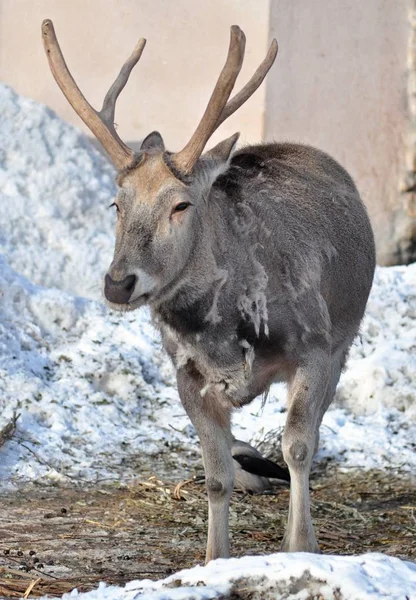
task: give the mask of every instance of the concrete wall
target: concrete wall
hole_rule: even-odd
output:
[[[290,139],[314,145],[330,153],[344,165],[354,178],[368,207],[376,233],[379,260],[387,264],[402,260],[416,260],[415,240],[416,234],[414,197],[405,191],[411,183],[415,155],[412,140],[412,118],[408,91],[409,67],[415,55],[411,40],[412,33],[409,19],[414,0],[292,0],[271,0],[271,33],[279,39],[280,53],[276,68],[270,73],[267,84],[266,140]]]
[[[43,19],[51,17],[67,63],[81,90],[94,107],[100,108],[105,93],[140,37],[147,37],[147,46],[117,104],[116,119],[121,137],[128,141],[141,139],[154,129],[160,130],[169,149],[177,150],[187,142],[200,119],[227,54],[230,24],[238,24],[245,31],[247,38],[246,58],[239,81],[242,86],[264,57],[267,50],[269,9],[269,0],[174,0],[0,0],[0,78],[20,93],[47,104],[64,119],[88,131],[74,113],[51,76],[41,41],[40,26]],[[221,127],[211,144],[241,129],[243,140],[261,141],[262,135],[265,89],[264,85],[241,110]]]

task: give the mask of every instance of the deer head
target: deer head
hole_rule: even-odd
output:
[[[134,153],[119,137],[114,126],[115,107],[118,96],[126,84],[132,70],[141,57],[146,41],[141,38],[105,97],[102,109],[98,112],[88,103],[68,70],[57,40],[52,22],[46,19],[42,25],[42,36],[50,67],[54,77],[70,104],[100,142],[118,171],[117,182],[120,189],[114,204],[118,213],[114,259],[105,278],[105,296],[114,309],[132,310],[147,302],[159,302],[176,288],[176,281],[188,264],[197,244],[203,243],[204,239],[208,195],[213,182],[227,167],[239,134],[234,134],[203,155],[204,148],[215,130],[247,100],[260,85],[273,63],[277,53],[277,41],[273,40],[266,57],[245,86],[233,98],[229,99],[243,62],[245,46],[245,35],[238,26],[231,26],[230,43],[227,58],[201,120],[193,135],[183,149],[176,153],[166,152],[161,134],[155,131],[145,138],[138,153]]]

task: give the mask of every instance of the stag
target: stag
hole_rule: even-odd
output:
[[[244,58],[245,36],[238,26],[232,26],[228,55],[200,123],[184,148],[175,154],[166,150],[160,133],[150,132],[136,154],[121,141],[114,127],[115,103],[142,51],[146,40],[140,40],[107,94],[100,112],[95,111],[83,96],[67,68],[50,20],[42,24],[42,35],[51,70],[67,99],[103,146],[118,171],[117,219],[114,258],[105,277],[104,293],[110,307],[127,312],[149,304],[154,323],[160,330],[164,347],[175,365],[180,399],[201,441],[209,510],[206,560],[229,556],[228,511],[235,478],[231,413],[266,392],[274,381],[286,382],[288,390],[288,413],[282,441],[283,456],[290,472],[291,486],[288,522],[282,545],[284,551],[319,552],[310,513],[309,480],[312,459],[318,445],[320,421],[332,400],[348,352],[363,316],[375,269],[374,241],[370,222],[353,180],[341,166],[328,155],[312,147],[289,143],[272,143],[249,146],[236,150],[237,133],[203,154],[212,133],[251,96],[259,86],[276,58],[277,44],[274,39],[266,57],[244,88],[229,99]]]

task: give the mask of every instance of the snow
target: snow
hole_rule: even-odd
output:
[[[109,242],[114,215],[107,209],[116,190],[114,182],[114,172],[104,157],[92,148],[88,139],[79,132],[59,119],[51,110],[19,95],[3,85],[0,89],[0,104],[1,108],[0,185],[3,207],[0,224],[0,240],[2,252],[11,266],[30,280],[47,288],[52,287],[62,289],[78,295],[100,297],[100,281],[111,259],[112,246]]]
[[[247,598],[262,600],[282,598],[289,600],[306,600],[310,598],[318,598],[322,600],[370,600],[384,598],[391,600],[414,600],[416,596],[416,564],[377,553],[354,557],[324,556],[303,553],[289,554],[280,553],[266,556],[247,556],[243,558],[211,561],[205,568],[200,566],[178,572],[164,580],[155,582],[148,580],[130,582],[124,588],[100,584],[99,589],[79,595],[76,591],[63,595],[63,600],[78,598],[85,600],[150,600],[210,600],[216,598],[222,599],[241,596],[232,596],[232,590],[245,589]]]
[[[115,193],[114,172],[106,160],[85,137],[45,107],[15,94],[10,88],[0,85],[0,202],[0,429],[18,412],[17,432],[0,450],[0,490],[32,481],[52,482],[128,481],[166,455],[175,467],[169,478],[179,478],[200,461],[198,441],[178,399],[173,371],[145,309],[124,315],[109,311],[101,302],[101,279],[111,261],[115,214],[108,208]],[[378,268],[361,333],[351,351],[347,370],[342,376],[335,402],[324,417],[317,461],[332,460],[341,468],[388,468],[416,474],[416,264],[405,267]],[[398,581],[396,598],[405,598],[403,581],[415,582],[414,567],[381,555],[351,558],[278,555],[215,563],[204,569],[179,575],[185,583],[195,577],[205,578],[208,587],[193,590],[193,597],[218,597],[217,582],[248,572],[267,578],[266,586],[308,567],[313,576],[324,577],[332,587],[340,572],[345,580],[345,598],[375,598],[384,581]],[[234,434],[241,439],[261,443],[272,452],[285,418],[284,386],[275,385],[263,409],[259,399],[234,416]],[[124,591],[104,588],[93,597],[135,598],[134,584]],[[354,578],[367,582],[354,597]]]

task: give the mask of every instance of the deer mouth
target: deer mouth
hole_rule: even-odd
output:
[[[134,298],[128,302],[129,310],[134,310],[148,303],[148,302],[150,295],[149,293],[145,293],[141,295],[135,298]]]
[[[130,312],[139,308],[143,306],[148,303],[149,296],[150,295],[146,293],[131,300],[126,303],[118,303],[112,302],[106,299],[106,305],[113,310],[120,312]]]

